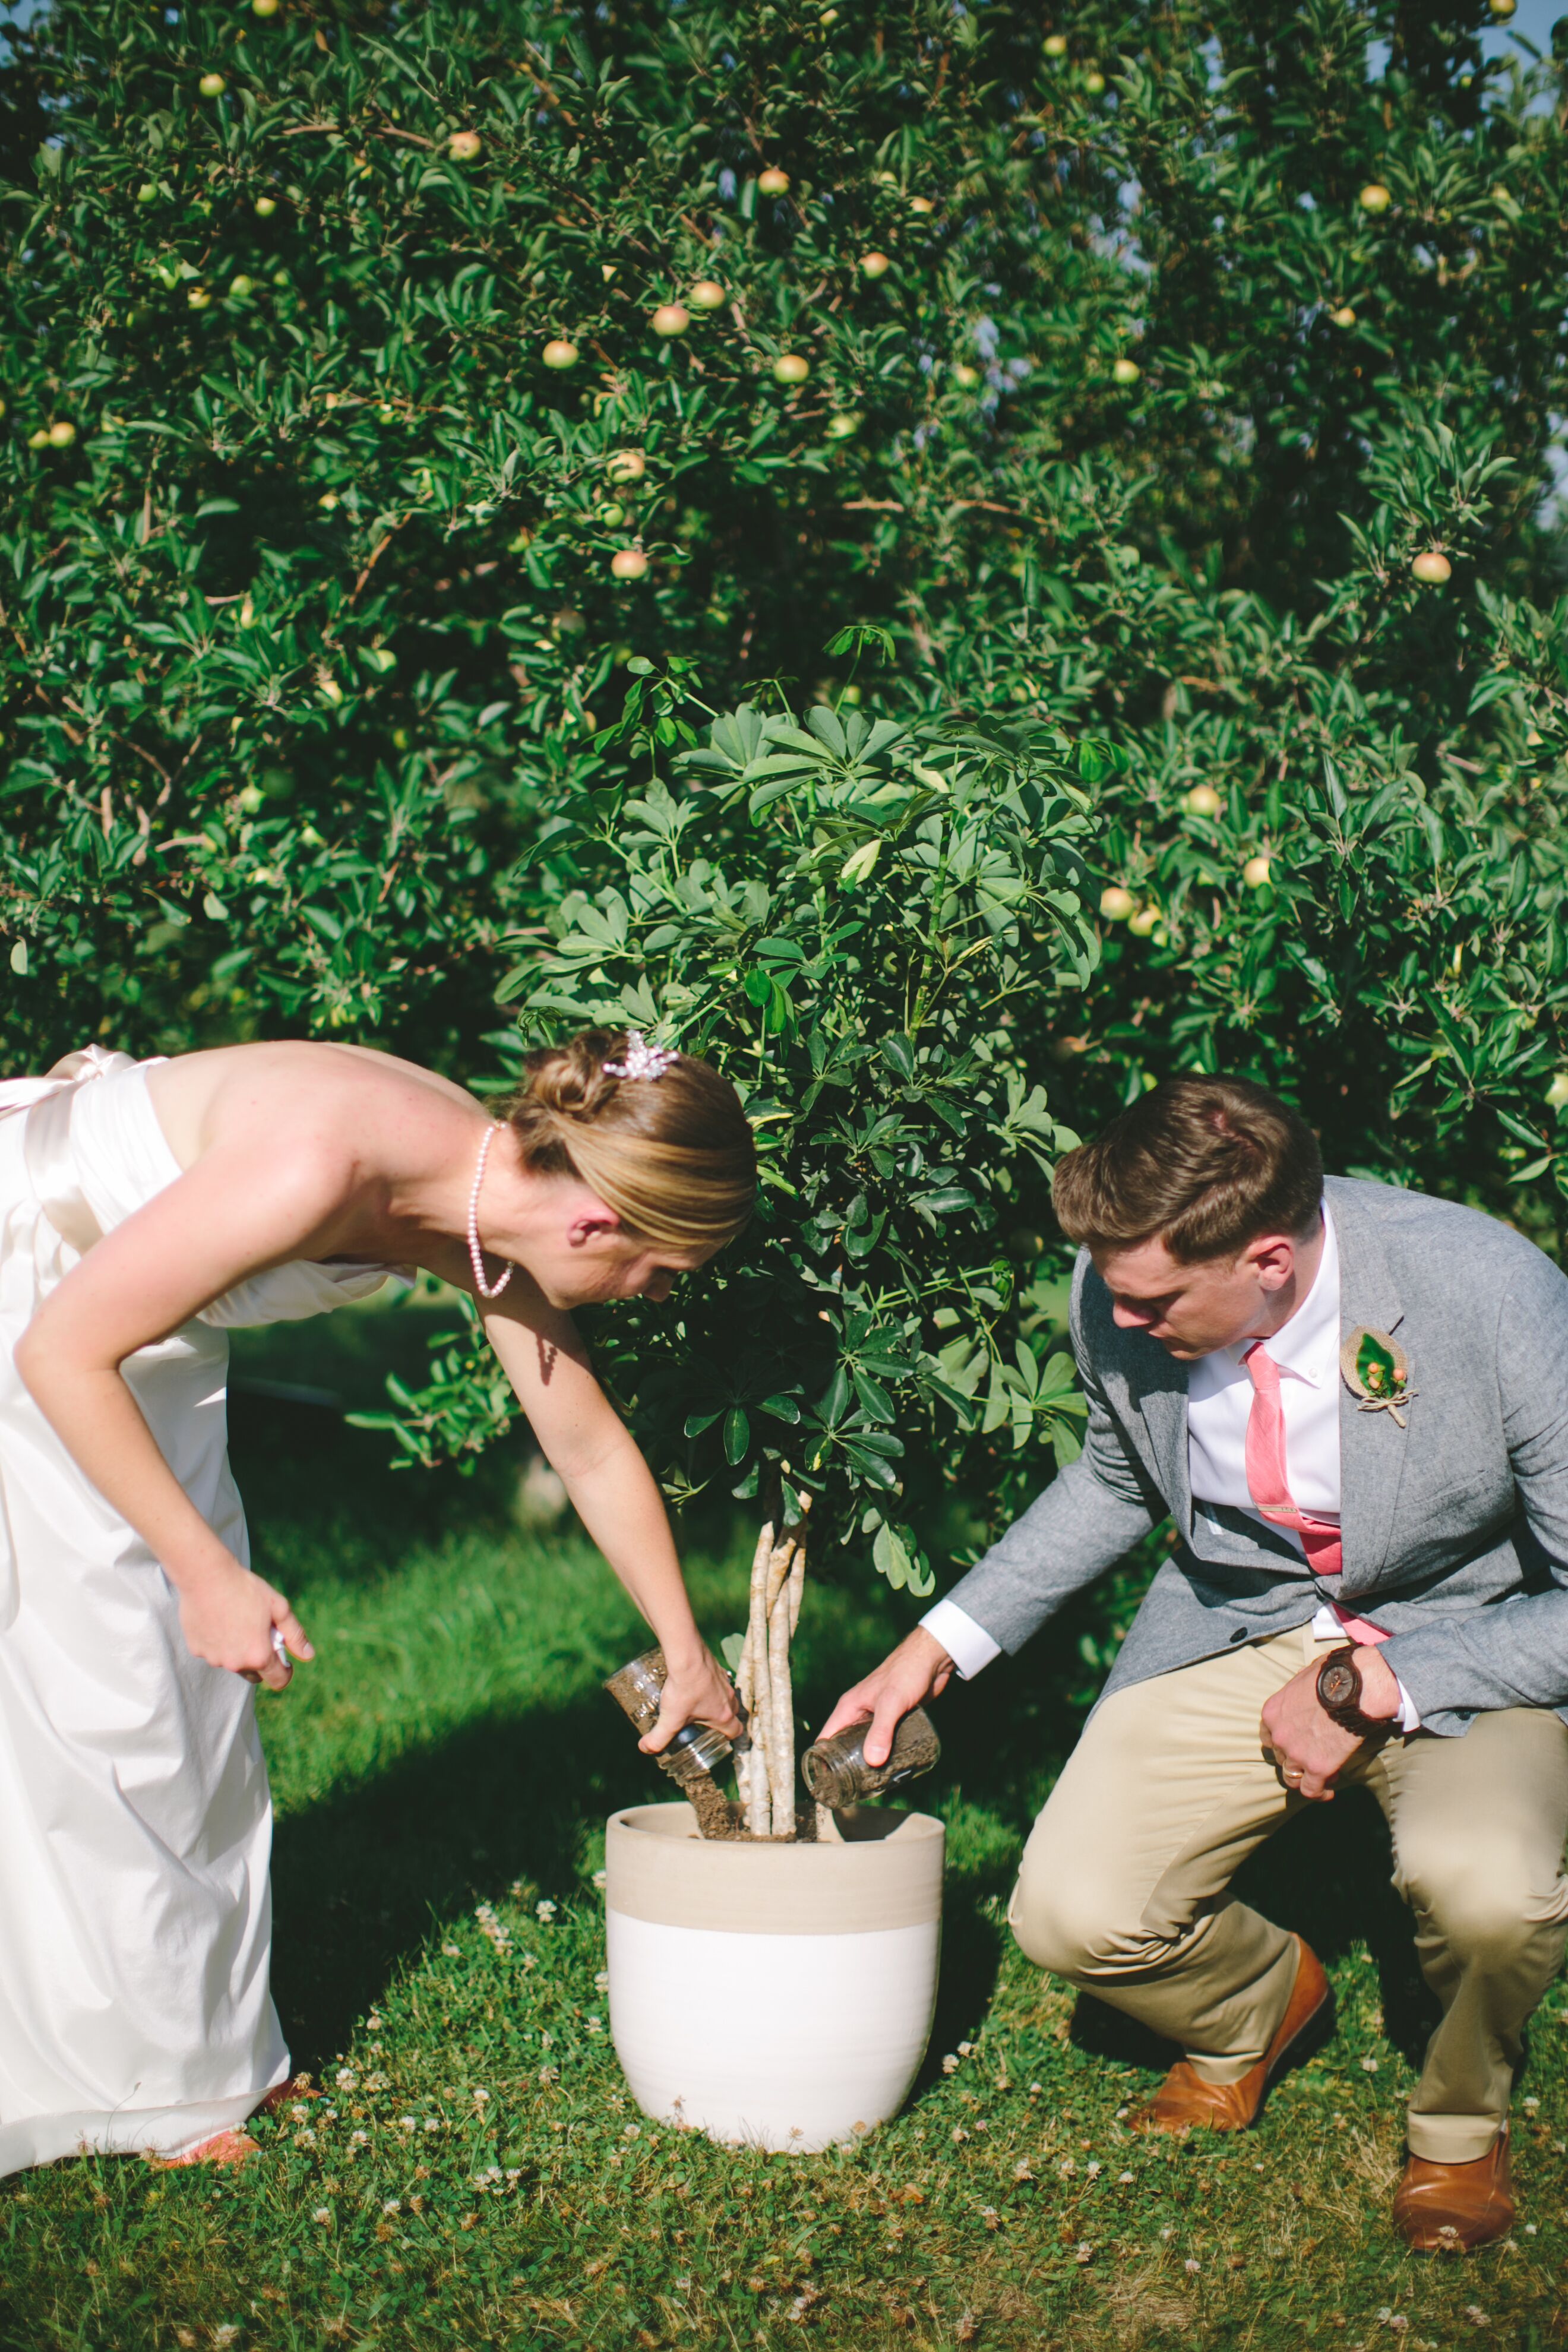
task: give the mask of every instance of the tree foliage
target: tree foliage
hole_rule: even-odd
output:
[[[805,924],[794,783],[774,823],[683,761],[694,729],[787,724],[829,751],[812,709],[905,730],[900,743],[946,745],[1008,792],[1046,789],[1034,761],[1086,794],[1068,845],[1105,902],[1103,951],[1082,986],[1050,982],[1011,1005],[1004,1063],[1080,1130],[1166,1069],[1251,1071],[1299,1098],[1322,1129],[1330,1160],[1513,1204],[1540,1221],[1563,1199],[1567,675],[1553,482],[1568,313],[1568,148],[1563,59],[1483,58],[1483,0],[289,0],[147,9],[128,0],[60,0],[24,32],[0,87],[0,150],[11,234],[0,282],[0,1041],[14,1066],[101,1034],[145,1051],[263,1033],[361,1036],[475,1077],[503,1070],[516,1034],[494,1008],[520,938],[553,941],[551,986],[576,1003],[640,986],[668,1024],[689,975],[637,916],[679,836],[742,893],[755,887]],[[753,1054],[784,968],[682,905],[700,1012],[679,1014],[726,1048]],[[831,1087],[814,1097],[791,1183],[814,1152],[835,1211],[849,1209],[846,1111]],[[617,951],[567,985],[569,903],[605,919],[617,890],[647,969]],[[977,1108],[956,1181],[975,1202],[958,1256],[993,1250],[1012,1207],[976,1187],[974,1164],[1005,1091]],[[753,1081],[804,1103],[807,1035],[772,1023]],[[901,1298],[908,1192],[890,1197],[879,1283]],[[860,1067],[867,1105],[888,1107],[901,1076],[875,1055]],[[720,1385],[751,1428],[752,1382],[724,1357]],[[1116,761],[1073,779],[1083,739],[1110,741]],[[1019,969],[1054,941],[1020,922]],[[890,657],[858,663],[851,646],[885,631]]]
[[[598,1324],[598,1360],[672,1495],[721,1486],[764,1501],[840,1538],[865,1537],[893,1585],[929,1589],[924,1529],[959,1491],[982,1528],[1004,1521],[1020,1499],[1016,1461],[1037,1479],[1040,1443],[1073,1457],[1083,1405],[1028,1277],[1040,1257],[1046,1179],[1056,1152],[1077,1139],[1055,1121],[1021,1045],[1039,1004],[1081,990],[1099,954],[1081,852],[1091,803],[1084,782],[1114,764],[1108,748],[1033,723],[942,730],[819,707],[804,715],[741,705],[676,762],[676,783],[591,793],[552,823],[549,844],[585,877],[553,908],[550,937],[504,983],[532,1032],[630,1024],[713,1057],[740,1085],[761,1149],[762,1206],[747,1242],[683,1285],[676,1307],[623,1307]],[[484,1380],[484,1342],[478,1336],[393,1423],[408,1454],[426,1460],[484,1441],[510,1408]]]

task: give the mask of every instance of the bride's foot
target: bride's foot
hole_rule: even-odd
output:
[[[237,2166],[259,2152],[259,2144],[247,2132],[239,2128],[229,2128],[176,2156],[165,2157],[149,2153],[146,2159],[155,2169],[177,2168],[202,2164]]]
[[[177,2168],[199,2164],[240,2165],[260,2152],[258,2142],[241,2126],[224,2130],[178,2156],[163,2157],[149,2153],[147,2159],[155,2168]],[[269,2116],[286,2102],[318,2097],[320,2094],[309,2088],[309,2076],[292,2076],[266,2095],[252,2113],[260,2116]]]

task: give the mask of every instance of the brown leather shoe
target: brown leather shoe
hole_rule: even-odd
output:
[[[1127,2121],[1129,2129],[1181,2134],[1194,2126],[1223,2132],[1245,2129],[1257,2121],[1272,2082],[1292,2059],[1300,2059],[1325,2035],[1332,2021],[1332,1993],[1320,1961],[1298,1935],[1299,1959],[1297,1975],[1286,2012],[1262,2059],[1237,2082],[1222,2085],[1206,2083],[1184,2059],[1174,2063],[1153,2100],[1133,2113]]]
[[[1411,2156],[1393,2204],[1394,2226],[1411,2250],[1417,2252],[1468,2252],[1505,2236],[1513,2226],[1516,2210],[1510,2187],[1507,2126],[1485,2156],[1467,2162],[1443,2163]]]

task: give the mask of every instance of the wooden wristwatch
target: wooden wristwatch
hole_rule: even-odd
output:
[[[1342,1728],[1359,1739],[1384,1738],[1396,1727],[1397,1718],[1373,1718],[1363,1712],[1361,1706],[1363,1685],[1356,1648],[1346,1644],[1330,1653],[1319,1665],[1316,1683],[1317,1697],[1324,1712]]]

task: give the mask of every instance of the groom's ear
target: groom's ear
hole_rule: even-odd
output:
[[[1243,1259],[1251,1265],[1262,1287],[1268,1291],[1281,1288],[1295,1270],[1296,1244],[1289,1236],[1266,1234],[1247,1244],[1241,1254]]]

